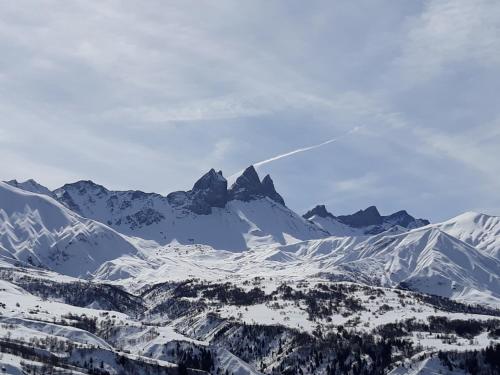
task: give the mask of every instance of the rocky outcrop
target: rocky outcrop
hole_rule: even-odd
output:
[[[305,213],[303,216],[305,219],[309,219],[313,217],[314,216],[318,216],[324,218],[328,217],[333,218],[335,218],[335,216],[329,212],[327,210],[325,205],[317,205],[312,209]]]
[[[371,206],[364,210],[360,210],[352,215],[346,215],[338,216],[337,219],[345,224],[355,228],[368,227],[366,226],[380,225],[383,223],[383,219],[378,210],[375,206]]]
[[[279,195],[275,189],[274,184],[270,176],[267,174],[261,182],[259,177],[254,167],[250,165],[236,180],[229,190],[229,200],[239,200],[247,202],[256,199],[268,197],[278,203],[285,205],[284,199]]]
[[[266,175],[262,181],[262,188],[263,194],[276,202],[280,203],[281,205],[285,206],[285,204],[284,200],[280,194],[275,190],[274,183],[269,174],[267,175]]]
[[[186,192],[180,191],[169,194],[167,198],[170,204],[176,207],[182,207],[198,214],[210,214],[213,207],[223,208],[226,204],[228,200],[227,181],[223,176],[221,171],[217,172],[213,169],[212,169],[201,177],[194,185],[192,189]]]

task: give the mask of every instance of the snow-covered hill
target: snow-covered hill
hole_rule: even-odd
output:
[[[491,216],[484,214],[472,212],[467,212],[463,214],[442,223],[436,224],[439,229],[465,242],[479,250],[499,260],[500,260],[500,217],[496,216]]]
[[[86,277],[88,273],[95,271],[104,262],[119,257],[125,254],[136,254],[136,249],[123,236],[102,224],[79,216],[48,196],[28,192],[0,182],[0,256],[4,262],[14,264],[18,261],[40,267],[46,267],[68,275]]]
[[[330,280],[344,280],[388,287],[402,287],[421,292],[445,297],[468,303],[486,304],[500,308],[500,262],[457,239],[434,227],[427,227],[408,231],[400,227],[395,227],[388,231],[374,236],[352,237],[335,237],[306,241],[288,245],[259,246],[239,254],[235,254],[197,245],[187,246],[172,245],[143,252],[143,260],[127,256],[106,262],[95,274],[98,279],[111,281],[135,289],[155,281],[181,280],[187,277],[192,277],[211,281],[225,278],[243,280],[255,277],[278,277],[282,280],[308,280],[315,278]]]

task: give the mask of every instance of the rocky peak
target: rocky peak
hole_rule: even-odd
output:
[[[268,175],[261,181],[254,167],[250,165],[236,180],[229,190],[229,200],[239,200],[247,202],[251,200],[266,197],[268,197],[278,203],[284,205],[284,199],[276,192],[272,178]]]
[[[170,193],[167,197],[170,204],[175,207],[182,207],[197,214],[210,214],[214,207],[224,208],[228,200],[227,180],[223,176],[221,171],[217,172],[213,169],[211,169],[199,179],[196,181],[192,189],[188,191],[181,191]]]
[[[326,206],[324,205],[317,205],[312,209],[305,213],[303,216],[305,219],[309,219],[313,217],[314,216],[318,216],[324,218],[328,217],[333,218],[335,218],[334,215],[327,211]]]
[[[364,227],[374,225],[379,225],[383,223],[383,218],[380,214],[378,210],[375,206],[370,206],[364,210],[360,210],[352,215],[348,215],[338,216],[338,220],[346,224],[356,228]]]
[[[254,198],[262,193],[262,186],[258,174],[253,166],[249,166],[236,180],[229,190],[230,197],[237,200],[248,201]]]
[[[200,178],[194,185],[192,190],[195,191],[203,190],[218,189],[224,188],[224,190],[227,190],[227,180],[222,176],[222,171],[216,172],[213,168]]]
[[[263,179],[261,184],[264,195],[281,204],[285,207],[285,203],[284,200],[280,194],[275,190],[274,183],[272,179],[268,173]]]
[[[390,215],[384,217],[384,221],[393,224],[401,226],[407,228],[414,228],[430,224],[429,220],[423,219],[417,219],[412,216],[405,210],[401,210]]]
[[[109,192],[104,186],[97,184],[90,180],[82,180],[72,183],[66,184],[60,188],[55,190],[54,193],[58,196],[58,192],[65,191],[65,192],[70,191],[77,191],[81,195],[89,193],[93,194],[102,195],[109,193]]]
[[[227,190],[227,181],[223,176],[221,171],[217,172],[213,169],[211,169],[194,184],[193,188],[190,192],[193,199],[200,201],[199,203],[205,202],[210,207],[224,207],[227,202],[228,193]]]

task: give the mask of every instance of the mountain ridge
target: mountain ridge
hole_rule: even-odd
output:
[[[303,217],[315,223],[329,232],[333,235],[358,234],[376,234],[381,233],[394,226],[400,226],[409,229],[413,229],[431,224],[427,219],[417,219],[412,216],[405,210],[401,210],[391,214],[383,216],[379,212],[376,206],[370,206],[364,210],[360,210],[350,215],[344,215],[336,216],[327,210],[325,205],[317,205],[312,209],[305,213]]]

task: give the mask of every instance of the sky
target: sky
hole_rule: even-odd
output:
[[[441,221],[468,210],[500,215],[500,2],[496,0],[381,1],[298,1],[292,0],[214,1],[47,1],[0,2],[0,180],[33,178],[50,189],[81,179],[90,179],[111,189],[134,189],[164,193],[189,189],[198,178],[212,167],[230,177],[247,166],[275,158],[257,167],[261,177],[269,173],[290,208],[302,213],[317,204],[325,204],[333,214],[347,214],[375,204],[384,215],[404,208],[415,216]]]

